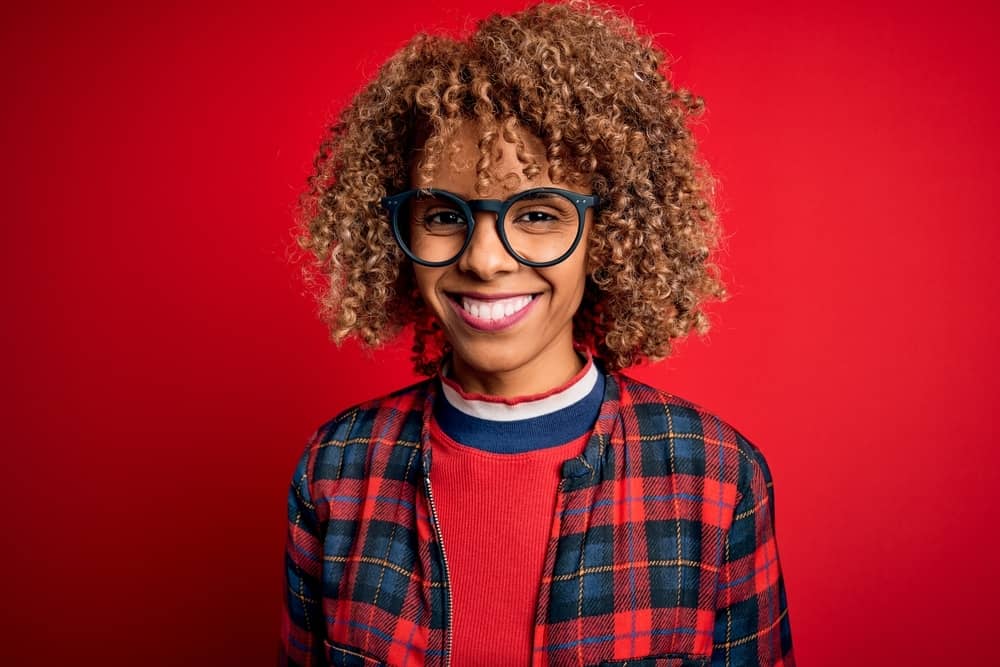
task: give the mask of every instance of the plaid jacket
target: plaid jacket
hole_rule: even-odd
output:
[[[785,590],[775,541],[772,479],[762,453],[731,426],[687,401],[613,372],[607,376],[604,400],[593,433],[582,455],[564,462],[535,617],[533,666],[617,667],[794,666]],[[439,381],[432,379],[351,409],[321,426],[310,440],[295,469],[289,495],[285,593],[278,664],[307,666],[450,665],[450,608],[446,546],[441,543],[429,474],[432,461],[427,428]]]

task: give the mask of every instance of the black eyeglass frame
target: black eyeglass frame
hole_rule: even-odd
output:
[[[540,187],[523,191],[506,200],[486,199],[466,200],[454,193],[445,190],[432,188],[413,189],[380,199],[381,203],[389,212],[395,240],[404,253],[414,262],[427,267],[443,267],[456,262],[468,248],[474,233],[476,221],[474,213],[487,212],[496,214],[496,231],[506,251],[520,263],[529,267],[542,268],[559,264],[573,254],[582,239],[587,209],[600,206],[600,198],[596,195],[588,195],[558,188]],[[578,213],[578,227],[576,235],[569,249],[556,259],[543,262],[532,261],[521,256],[513,249],[502,224],[510,208],[519,201],[540,194],[556,194],[566,197],[574,204]],[[403,203],[416,194],[422,194],[441,197],[455,203],[465,216],[467,231],[465,241],[460,249],[452,258],[442,261],[429,261],[419,258],[406,246],[399,223],[399,212]]]

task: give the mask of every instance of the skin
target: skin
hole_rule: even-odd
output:
[[[587,272],[587,243],[592,225],[592,210],[587,211],[583,240],[570,257],[553,267],[535,268],[522,265],[506,251],[496,231],[494,213],[476,213],[476,226],[470,244],[458,261],[447,267],[413,266],[420,294],[439,320],[452,347],[451,375],[467,392],[506,397],[525,396],[542,393],[569,381],[583,366],[574,346],[572,319],[582,300]],[[428,180],[418,179],[419,152],[412,164],[411,183],[447,190],[468,199],[483,198],[504,199],[529,188],[552,186],[589,194],[589,185],[580,183],[560,184],[549,180],[543,143],[527,131],[519,131],[526,149],[539,159],[540,172],[531,180],[525,175],[512,143],[500,140],[497,147],[501,154],[494,173],[503,177],[494,179],[487,191],[476,192],[476,165],[480,127],[475,121],[465,121],[452,139],[458,150],[454,160],[443,159]],[[513,324],[496,331],[481,331],[462,318],[454,297],[464,295],[486,296],[536,295],[526,314]]]

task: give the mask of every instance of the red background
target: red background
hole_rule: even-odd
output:
[[[369,359],[354,346],[332,347],[285,256],[294,203],[327,120],[393,50],[419,28],[452,28],[519,1],[485,5],[454,0],[431,9],[419,2],[238,5],[107,3],[100,10],[41,3],[0,9],[3,173],[4,401],[2,656],[7,665],[273,664],[278,630],[286,489],[296,458],[312,429],[347,405],[409,382],[405,351],[398,348]],[[994,658],[997,544],[997,254],[998,96],[995,3],[901,3],[874,9],[859,3],[727,5],[709,1],[661,6],[652,2],[628,10],[677,60],[674,79],[706,97],[709,110],[697,134],[720,179],[722,219],[730,237],[724,264],[734,298],[716,307],[712,334],[680,344],[674,358],[634,374],[717,412],[762,447],[775,475],[777,522],[796,651],[802,666],[987,664]]]

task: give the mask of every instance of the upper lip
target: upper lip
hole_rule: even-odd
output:
[[[519,292],[497,293],[464,292],[447,292],[454,297],[466,297],[477,300],[484,301],[489,301],[506,299],[524,296],[532,296],[537,293],[529,291]]]

